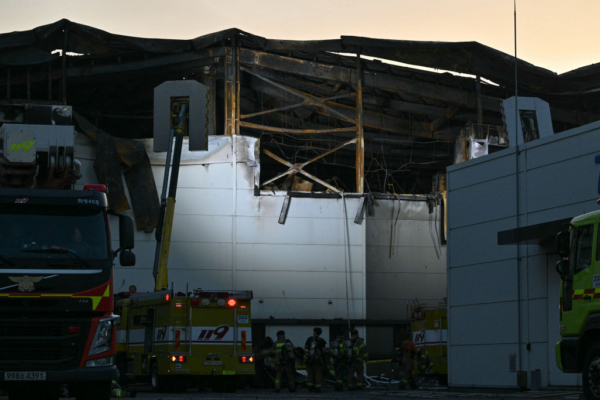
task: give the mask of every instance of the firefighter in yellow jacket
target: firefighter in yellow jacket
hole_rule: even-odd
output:
[[[294,348],[292,342],[285,338],[285,332],[281,330],[277,332],[277,340],[274,344],[273,351],[275,352],[276,362],[275,393],[279,393],[281,388],[281,381],[284,374],[286,375],[289,392],[295,392],[294,375],[294,367],[295,361]]]
[[[402,390],[407,388],[416,389],[417,387],[413,374],[413,372],[417,350],[416,346],[412,340],[411,334],[407,334],[404,340],[398,349],[397,360],[400,366],[401,376],[399,387]]]
[[[364,387],[364,362],[368,361],[368,355],[366,346],[364,339],[360,338],[358,330],[354,329],[351,333],[352,358],[348,368],[348,373],[347,378],[349,390],[362,390]],[[354,383],[354,374],[356,374],[356,387]]]
[[[343,336],[345,336],[343,332],[339,331],[334,341],[330,342],[330,365],[333,370],[332,374],[335,378],[335,391],[343,391],[343,378],[344,372],[346,372],[348,367],[347,358],[347,347],[351,347],[350,341]]]
[[[322,330],[319,326],[313,329],[313,335],[308,338],[305,344],[305,350],[307,350],[305,360],[308,378],[307,381],[307,386],[310,392],[317,392],[317,393],[321,391],[323,376],[323,371],[327,364],[325,358],[327,350],[326,348],[327,342],[320,337]]]
[[[432,359],[424,347],[420,347],[417,351],[415,356],[416,366],[416,372],[418,375],[423,376],[429,371],[433,368],[433,364]]]

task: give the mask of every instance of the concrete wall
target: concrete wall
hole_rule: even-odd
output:
[[[454,386],[516,387],[516,372],[509,372],[509,355],[517,356],[517,370],[542,370],[542,386],[578,384],[578,376],[561,373],[556,366],[553,346],[559,339],[559,279],[554,268],[556,260],[553,247],[528,244],[498,246],[497,232],[571,217],[597,209],[598,187],[600,164],[595,164],[595,156],[600,155],[600,123],[595,123],[520,146],[517,171],[517,149],[512,148],[448,168],[448,261],[449,343],[449,384]],[[522,260],[518,266],[518,252]]]

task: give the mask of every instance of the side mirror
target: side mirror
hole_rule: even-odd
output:
[[[561,258],[565,258],[568,257],[569,253],[569,231],[564,230],[560,232],[559,232],[556,237],[556,249]]]
[[[119,235],[120,249],[134,249],[134,224],[133,220],[130,216],[122,215],[118,215],[119,219]]]
[[[121,251],[120,254],[119,259],[120,265],[124,267],[129,266],[134,266],[136,262],[136,258],[134,253],[130,251]]]
[[[572,277],[570,273],[570,264],[568,260],[562,260],[558,261],[556,265],[556,269],[559,274],[563,280],[568,281],[573,278]]]

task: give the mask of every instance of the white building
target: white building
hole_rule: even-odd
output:
[[[208,152],[189,152],[184,141],[169,262],[169,279],[177,290],[194,289],[246,289],[254,292],[252,313],[255,336],[274,335],[281,327],[298,346],[312,333],[312,326],[322,326],[326,340],[336,327],[347,327],[348,316],[367,340],[370,354],[389,356],[393,350],[395,332],[407,322],[406,302],[415,298],[436,306],[446,295],[446,272],[445,247],[439,240],[441,211],[439,206],[430,209],[427,196],[378,196],[370,214],[365,206],[361,223],[354,223],[363,199],[350,194],[343,199],[333,194],[304,193],[311,197],[292,197],[285,224],[278,223],[286,192],[255,192],[259,178],[258,139],[236,135],[235,151],[231,136],[210,136]],[[117,266],[114,273],[115,292],[126,291],[132,283],[141,291],[152,291],[154,287],[152,272],[156,244],[153,233],[136,233],[136,266],[124,268]],[[77,156],[83,162],[84,178],[79,181],[88,183],[95,179],[93,168],[94,146],[79,134]],[[151,140],[146,145],[159,192],[162,187],[166,154],[152,152]]]
[[[598,208],[600,165],[600,123],[596,122],[549,137],[522,144],[517,149],[513,147],[493,154],[449,167],[447,171],[448,195],[448,250],[449,356],[449,385],[457,386],[517,387],[517,371],[541,371],[541,386],[580,385],[580,376],[563,374],[555,365],[555,344],[559,339],[559,278],[554,266],[558,259],[552,239],[560,228],[561,221]]]

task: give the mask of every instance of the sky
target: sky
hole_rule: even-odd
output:
[[[86,0],[0,0],[3,17],[0,33],[27,30],[65,18],[117,34],[142,37],[189,39],[220,30],[235,27],[257,35],[275,39],[309,40],[338,38],[343,35],[406,40],[439,41],[476,41],[504,52],[514,55],[514,21],[513,0],[293,0]],[[600,14],[600,0],[517,0],[517,23],[518,57],[537,66],[561,73],[600,61],[598,18]]]

